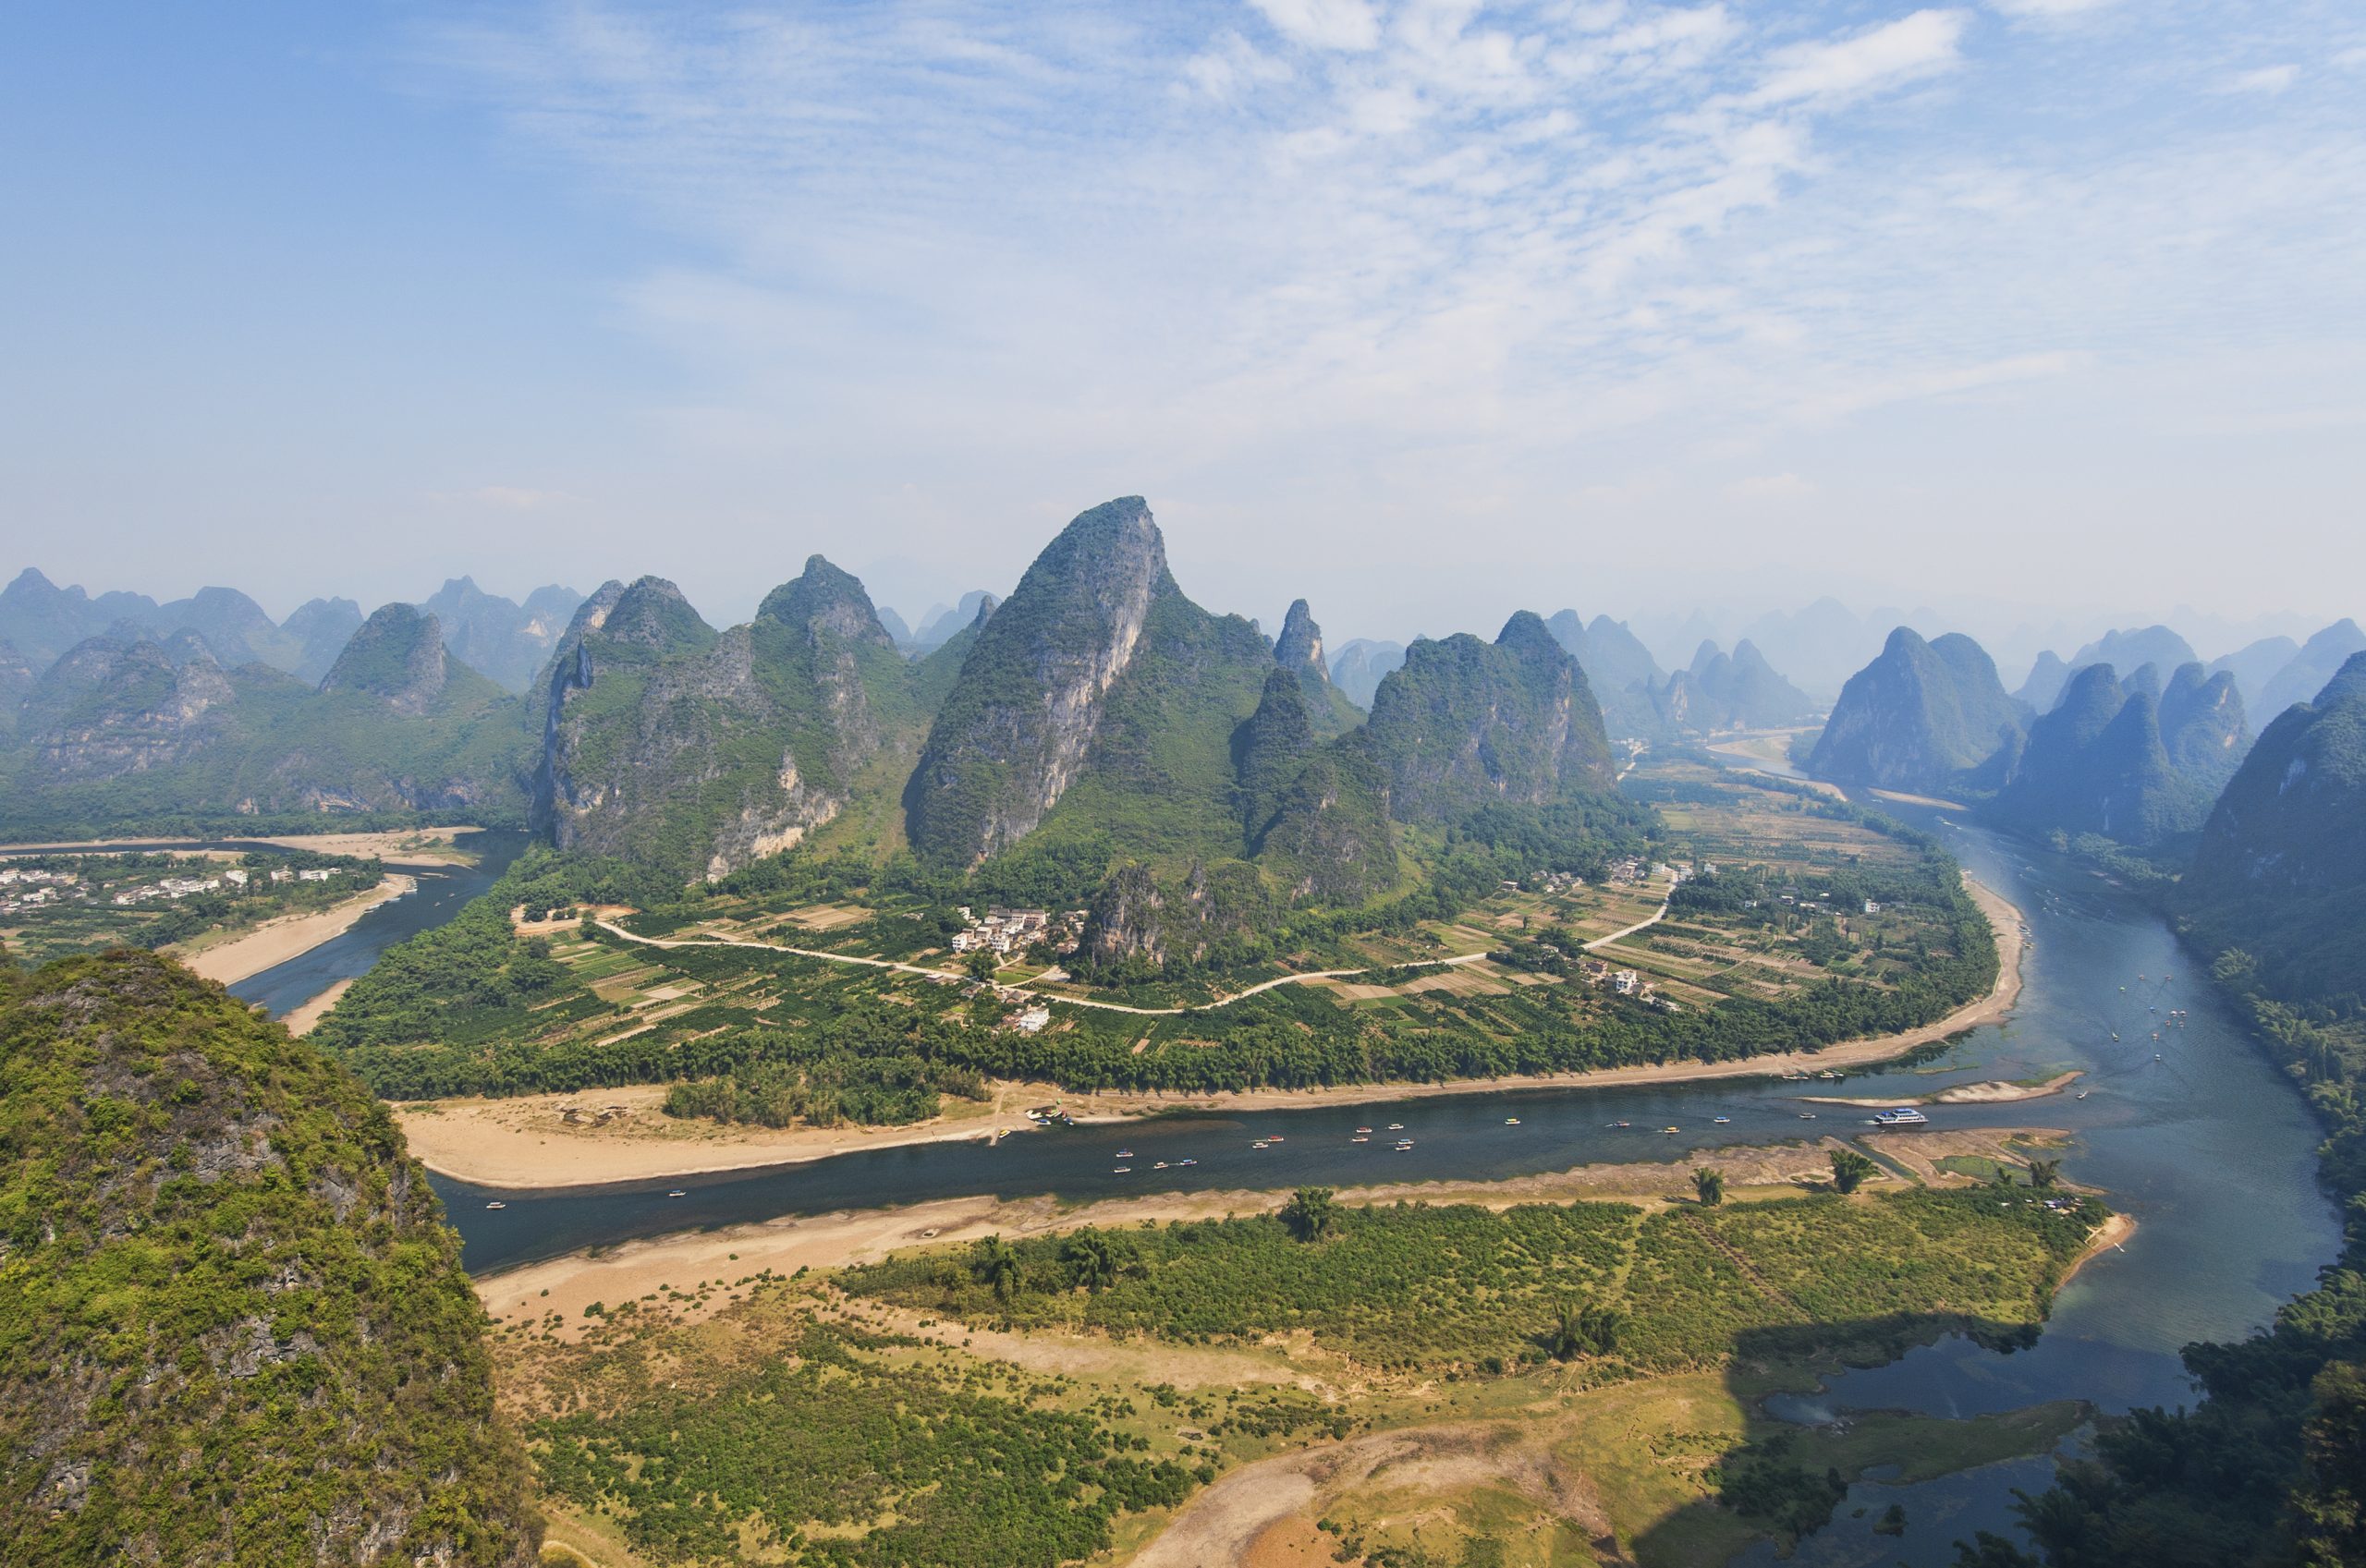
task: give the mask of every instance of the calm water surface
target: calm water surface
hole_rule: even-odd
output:
[[[2125,895],[2061,858],[1932,812],[1916,812],[1981,879],[2026,911],[2033,938],[2019,1004],[2007,1023],[1974,1031],[1940,1063],[1849,1079],[1850,1096],[1923,1095],[1953,1083],[2082,1069],[2086,1100],[2065,1095],[2014,1105],[1930,1107],[1935,1126],[2033,1125],[2071,1131],[2065,1173],[2105,1191],[2140,1226],[2123,1250],[2099,1258],[2060,1294],[2049,1330],[2033,1349],[2004,1355],[1955,1337],[1770,1407],[1794,1421],[1830,1421],[1853,1409],[1897,1408],[1958,1416],[2074,1397],[2109,1412],[2193,1399],[2177,1353],[2189,1340],[2235,1336],[2261,1324],[2337,1252],[2336,1213],[2314,1181],[2315,1128],[2292,1086],[2262,1057],[2163,925]],[[877,1150],[770,1171],[543,1194],[500,1193],[505,1210],[486,1212],[487,1190],[437,1179],[474,1271],[488,1271],[586,1246],[688,1228],[982,1194],[1091,1198],[1119,1194],[1420,1180],[1494,1180],[1610,1160],[1671,1160],[1671,1188],[1682,1186],[1693,1150],[1851,1129],[1851,1112],[1799,1099],[1834,1087],[1730,1080],[1715,1084],[1491,1093],[1348,1107],[1169,1118],[1020,1135],[996,1146],[959,1143]],[[2051,1463],[2039,1459],[1905,1488],[1861,1482],[1831,1526],[1803,1544],[1792,1561],[1815,1564],[1942,1563],[1974,1528],[2010,1530],[2010,1490],[2043,1486]],[[1873,1537],[1869,1523],[1894,1501],[1909,1512],[1906,1538]],[[1407,1153],[1390,1149],[1389,1123],[1416,1141]],[[310,976],[288,989],[310,996],[327,982]],[[1374,1128],[1370,1145],[1348,1142],[1358,1125]],[[1189,1157],[1196,1168],[1151,1169]],[[1771,1548],[1739,1561],[1773,1562]]]

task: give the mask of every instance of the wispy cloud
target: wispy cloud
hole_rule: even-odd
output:
[[[572,0],[525,16],[477,13],[426,40],[432,68],[499,115],[518,142],[641,214],[675,255],[616,287],[628,317],[697,371],[700,393],[659,412],[660,429],[709,461],[806,476],[879,467],[947,488],[926,515],[957,517],[979,491],[1045,510],[1164,475],[1178,506],[1252,538],[1261,505],[1405,506],[1510,519],[1592,489],[1678,503],[1689,463],[1716,465],[1691,491],[1708,509],[1799,470],[1783,448],[1889,410],[2040,396],[2039,388],[2294,340],[2359,315],[2356,213],[2366,201],[2366,114],[2276,65],[2234,79],[2256,104],[2193,111],[2235,59],[2323,58],[2366,41],[2331,0],[2302,0],[2273,20],[2227,0],[2140,8],[2102,0],[2015,0],[1900,10],[1870,24],[1861,6],[1598,0],[1261,0],[1188,12],[1075,4],[853,5],[774,16]]]

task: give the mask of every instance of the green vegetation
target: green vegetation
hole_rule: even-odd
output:
[[[545,1489],[576,1506],[619,1515],[630,1548],[658,1563],[761,1560],[854,1568],[1031,1568],[1089,1558],[1111,1546],[1113,1522],[1133,1512],[1173,1505],[1213,1475],[1205,1459],[1167,1439],[1158,1453],[1111,1403],[1079,1409],[1059,1387],[998,1364],[973,1362],[910,1338],[822,1321],[806,1303],[775,1288],[741,1308],[722,1334],[674,1331],[651,1343],[622,1336],[571,1356],[546,1377],[528,1438]]]
[[[1879,1173],[1880,1167],[1867,1156],[1853,1149],[1834,1150],[1830,1157],[1833,1186],[1842,1194],[1853,1193],[1868,1179]]]
[[[1916,1191],[1871,1198],[1809,1197],[1647,1213],[1626,1204],[1524,1205],[1499,1213],[1468,1206],[1341,1208],[1323,1191],[1298,1194],[1282,1215],[1093,1232],[1110,1256],[1085,1289],[1070,1237],[997,1242],[967,1259],[926,1251],[846,1271],[839,1282],[848,1292],[971,1322],[1090,1329],[1185,1342],[1239,1341],[1305,1331],[1323,1348],[1379,1370],[1473,1372],[1569,1352],[1627,1375],[1718,1365],[1744,1332],[1798,1354],[1896,1349],[1899,1339],[1957,1327],[2006,1342],[2033,1334],[2058,1276],[2106,1211],[2092,1198],[2051,1209],[2033,1197],[2002,1205],[1981,1190]]]
[[[1951,633],[1928,641],[1902,626],[1892,632],[1881,655],[1848,680],[1823,730],[1806,759],[1806,771],[1815,777],[1911,792],[1993,791],[2003,781],[2004,764],[2018,756],[2027,723],[2024,711],[2006,695],[1987,653],[1971,638]]]
[[[163,958],[117,950],[0,979],[0,1562],[27,1564],[111,1560],[267,1565],[390,1555],[503,1565],[531,1562],[538,1537],[515,1443],[494,1421],[481,1312],[433,1196],[381,1104],[319,1053]]]
[[[989,1098],[982,1080],[974,1071],[943,1066],[915,1055],[870,1055],[839,1037],[834,1053],[811,1062],[783,1060],[803,1041],[782,1040],[778,1054],[761,1062],[738,1065],[730,1075],[674,1084],[663,1106],[669,1116],[768,1126],[908,1124],[936,1115],[946,1094],[979,1101]]]

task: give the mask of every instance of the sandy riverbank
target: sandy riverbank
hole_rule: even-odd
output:
[[[322,854],[379,858],[389,866],[437,869],[475,863],[476,853],[460,843],[461,836],[483,831],[472,826],[447,826],[365,833],[329,833],[314,834],[248,835],[235,833],[172,837],[150,836],[112,836],[88,840],[1,845],[9,853],[55,852],[89,852],[152,847],[205,839],[257,843]],[[236,852],[175,851],[226,857]]]
[[[483,1276],[475,1282],[481,1298],[494,1317],[532,1319],[553,1310],[578,1326],[586,1304],[632,1299],[666,1285],[684,1288],[702,1280],[736,1281],[767,1269],[784,1274],[864,1263],[912,1246],[965,1244],[993,1234],[1013,1238],[1097,1226],[1121,1226],[1277,1211],[1289,1197],[1287,1191],[1242,1188],[1185,1193],[1168,1191],[1065,1208],[1054,1195],[1006,1199],[984,1194],[884,1209],[835,1211],[637,1240],[596,1252],[580,1252]],[[1823,1134],[1792,1143],[1688,1151],[1672,1160],[1595,1163],[1503,1181],[1384,1183],[1338,1189],[1339,1202],[1359,1206],[1396,1202],[1466,1203],[1498,1210],[1523,1204],[1604,1200],[1653,1204],[1691,1200],[1693,1170],[1706,1165],[1726,1176],[1729,1202],[1793,1195],[1823,1183],[1841,1138]],[[1972,1129],[1955,1136],[1962,1151],[2011,1160],[2008,1139],[2059,1137],[2044,1129]],[[1960,1180],[1937,1174],[1941,1185]]]
[[[242,935],[187,952],[174,950],[174,955],[199,976],[226,984],[241,980],[296,957],[346,931],[369,910],[416,890],[416,879],[398,873],[387,873],[374,889],[326,909],[275,918]]]
[[[286,1015],[281,1021],[292,1035],[301,1036],[307,1033],[333,1008],[353,983],[351,978],[339,980]]]
[[[1933,1024],[1896,1035],[1836,1045],[1817,1052],[1795,1052],[1714,1063],[1689,1061],[1567,1074],[1423,1083],[1377,1084],[1305,1090],[1265,1089],[1206,1094],[1076,1094],[1040,1085],[999,1084],[992,1107],[957,1107],[956,1116],[899,1127],[774,1130],[670,1122],[658,1111],[665,1090],[654,1086],[551,1095],[437,1102],[433,1110],[398,1112],[414,1155],[436,1173],[486,1186],[537,1189],[702,1174],[808,1161],[850,1151],[990,1136],[1025,1126],[1023,1108],[1059,1100],[1083,1120],[1102,1121],[1185,1111],[1227,1112],[1376,1103],[1512,1089],[1676,1083],[1861,1066],[1880,1063],[2006,1015],[2018,998],[2026,929],[2018,908],[1969,877],[1966,885],[1997,932],[2001,969],[1993,991]],[[566,1125],[559,1108],[624,1105],[630,1114],[598,1127]]]

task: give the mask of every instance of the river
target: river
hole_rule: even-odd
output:
[[[1972,873],[2025,910],[2032,935],[2018,1006],[2006,1023],[1972,1031],[1938,1062],[1849,1079],[1850,1096],[1923,1095],[1955,1083],[2082,1070],[2088,1097],[1929,1108],[1935,1126],[2040,1125],[2072,1131],[2064,1173],[2104,1191],[2140,1227],[2124,1249],[2100,1257],[2060,1294],[2051,1325],[2034,1348],[2006,1355],[1953,1337],[1881,1367],[1840,1375],[1817,1396],[1774,1401],[1776,1414],[1804,1422],[1842,1418],[1849,1409],[1904,1408],[1957,1416],[2077,1397],[2108,1412],[2194,1399],[2177,1353],[2189,1340],[2237,1336],[2261,1324],[2338,1251],[2337,1215],[2314,1181],[2316,1128],[2290,1083],[2266,1062],[2163,924],[2131,898],[2066,859],[1924,808],[1893,808],[1939,833]],[[536,1195],[504,1191],[505,1210],[486,1211],[484,1190],[437,1178],[473,1270],[486,1271],[591,1246],[680,1229],[987,1193],[1091,1198],[1159,1189],[1262,1188],[1427,1179],[1494,1180],[1609,1160],[1671,1160],[1718,1143],[1752,1144],[1851,1128],[1851,1112],[1798,1098],[1835,1088],[1727,1079],[1711,1084],[1496,1092],[1347,1107],[1177,1117],[1025,1134],[994,1147],[967,1142],[889,1149],[765,1171]],[[1791,1562],[1818,1564],[1943,1563],[1974,1528],[2010,1530],[2011,1489],[2043,1487],[2051,1465],[2040,1459],[1904,1488],[1860,1483],[1832,1525],[1802,1544]],[[1895,1501],[1909,1513],[1904,1538],[1872,1536],[1870,1521]],[[1400,1154],[1384,1134],[1395,1122],[1416,1144]],[[1372,1143],[1348,1143],[1356,1126],[1375,1128]],[[1774,1562],[1771,1548],[1740,1561]]]

